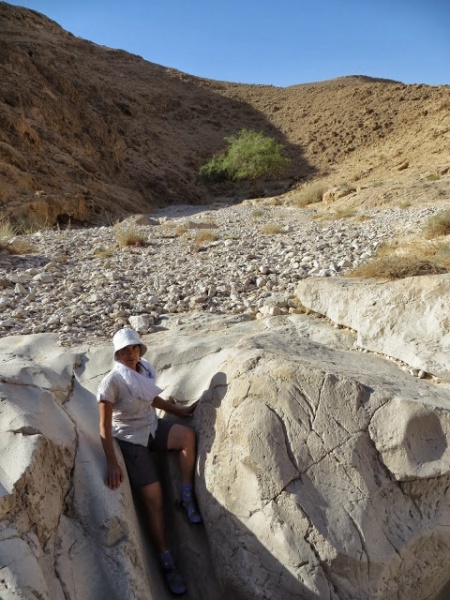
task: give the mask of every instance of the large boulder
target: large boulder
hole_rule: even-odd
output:
[[[229,598],[373,600],[434,598],[447,580],[450,564],[450,536],[446,530],[450,515],[450,458],[446,441],[450,434],[450,395],[401,372],[394,364],[377,357],[333,349],[300,334],[294,325],[242,339],[213,379],[198,416],[200,432],[200,497],[215,563]]]
[[[115,599],[152,597],[144,566],[145,554],[137,525],[130,490],[126,484],[118,494],[111,493],[103,484],[103,468],[99,447],[97,411],[92,393],[77,382],[74,372],[82,366],[82,354],[61,351],[54,335],[8,337],[0,342],[1,449],[0,458],[1,489],[0,508],[0,562],[3,568],[0,583],[0,595],[3,600],[20,598],[45,600],[90,599],[110,598]]]
[[[450,461],[446,441],[450,433],[450,392],[407,375],[389,360],[353,351],[354,333],[332,328],[324,321],[299,315],[251,321],[242,316],[228,319],[206,317],[168,319],[167,329],[144,337],[166,395],[188,402],[202,398],[192,422],[199,437],[196,485],[205,526],[193,529],[173,507],[178,483],[176,461],[171,458],[165,465],[170,536],[187,577],[191,598],[214,600],[290,599],[369,600],[435,599],[449,578]],[[2,418],[0,560],[3,567],[0,590],[2,600],[21,598],[46,600],[122,598],[168,599],[145,533],[145,523],[136,514],[127,482],[115,493],[104,486],[104,459],[98,437],[98,415],[94,395],[97,385],[112,363],[110,344],[74,350],[60,350],[53,335],[7,338],[0,341],[0,390]]]

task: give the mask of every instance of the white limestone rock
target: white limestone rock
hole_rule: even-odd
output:
[[[433,598],[448,579],[450,536],[444,524],[450,520],[449,458],[445,440],[449,427],[450,393],[404,373],[393,363],[370,355],[351,352],[354,335],[303,315],[254,321],[245,316],[212,318],[200,313],[191,317],[168,316],[161,331],[144,338],[166,396],[189,402],[202,397],[193,422],[199,436],[197,488],[215,570],[222,584],[222,593],[215,584],[211,564],[206,578],[198,577],[210,560],[205,541],[174,515],[174,530],[191,549],[183,558],[195,597],[222,600],[230,597],[251,600],[263,597],[272,600],[306,598],[403,600]],[[108,597],[163,600],[167,597],[155,563],[147,562],[152,575],[148,580],[146,552],[136,520],[127,483],[115,493],[104,486],[104,459],[98,436],[98,411],[93,394],[112,361],[110,344],[78,353],[62,352],[55,344],[56,336],[27,337],[0,340],[1,393],[5,401],[1,480],[3,487],[1,533],[15,514],[15,532],[0,540],[0,554],[11,552],[12,542],[24,558],[18,574],[13,566],[7,582],[16,581],[17,594],[33,588],[45,599],[62,598],[61,593],[96,600],[106,589]],[[28,482],[26,501],[20,491],[24,476]],[[32,540],[28,534],[32,522],[37,534]]]
[[[304,306],[329,318],[336,323],[349,327],[357,331],[357,346],[399,359],[416,369],[435,375],[446,381],[450,381],[450,335],[449,331],[450,315],[450,306],[448,302],[450,291],[450,275],[446,275],[414,277],[392,282],[335,278],[318,280],[302,280],[298,285],[296,291],[298,297]]]
[[[213,553],[223,585],[239,598],[311,598],[355,599],[432,598],[447,580],[449,536],[440,525],[450,519],[448,457],[442,453],[445,435],[435,437],[441,446],[430,453],[424,443],[433,427],[447,431],[448,409],[439,413],[431,423],[417,421],[407,441],[415,464],[414,481],[398,484],[385,467],[396,469],[396,461],[378,453],[388,437],[399,397],[421,406],[425,397],[429,407],[448,403],[450,396],[425,383],[422,389],[393,365],[367,354],[356,361],[348,351],[342,353],[312,342],[287,329],[242,339],[212,380],[196,420],[200,429],[200,471],[206,479],[200,482],[200,496]],[[417,543],[437,554],[439,567],[430,574],[429,566],[435,559],[427,562],[416,551]],[[433,496],[440,505],[439,515],[425,506]],[[416,468],[428,460],[431,469]],[[388,433],[383,437],[376,435],[384,426]],[[438,534],[440,549],[433,541]],[[415,416],[408,420],[413,425]]]
[[[140,333],[147,333],[154,322],[154,318],[150,315],[136,315],[134,316],[130,316],[128,320],[131,327]]]

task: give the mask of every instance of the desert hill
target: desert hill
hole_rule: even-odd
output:
[[[153,207],[177,203],[203,203],[211,200],[211,194],[230,193],[230,189],[208,189],[197,181],[197,170],[206,159],[223,148],[223,138],[245,127],[265,132],[284,144],[293,163],[288,178],[279,189],[298,186],[313,179],[326,179],[331,185],[351,181],[367,182],[404,173],[416,175],[448,168],[450,132],[450,88],[413,85],[358,76],[283,88],[212,81],[195,77],[145,61],[136,55],[103,47],[76,37],[39,13],[0,2],[0,205],[3,214],[53,222],[107,222],[126,212],[149,212]]]

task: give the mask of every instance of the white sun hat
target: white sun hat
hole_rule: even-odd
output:
[[[118,351],[126,347],[126,346],[140,344],[140,356],[142,357],[147,351],[147,346],[143,344],[139,337],[138,333],[134,330],[130,328],[124,328],[117,331],[113,338],[114,354],[114,358],[116,361],[116,355]]]

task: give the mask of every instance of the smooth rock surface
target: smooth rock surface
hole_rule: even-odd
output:
[[[450,578],[450,482],[448,449],[450,392],[408,375],[391,361],[354,351],[354,333],[330,327],[327,321],[298,314],[255,320],[244,314],[228,317],[203,314],[164,317],[164,328],[144,337],[165,395],[187,403],[202,399],[192,421],[199,438],[196,486],[205,526],[193,529],[173,507],[179,482],[175,456],[165,462],[167,511],[173,548],[188,580],[189,598],[221,600],[294,599],[364,600],[437,600],[439,591]],[[2,563],[1,600],[24,598],[45,600],[117,598],[168,599],[142,523],[137,517],[127,482],[115,493],[104,486],[104,459],[98,436],[98,414],[94,396],[98,383],[111,366],[111,345],[97,344],[64,351],[56,346],[57,335],[36,335],[0,339],[0,389],[4,450],[0,455],[1,486],[0,556]]]
[[[335,278],[331,280],[306,279],[296,286],[296,295],[304,306],[327,317],[337,324],[352,328],[357,332],[356,344],[360,347],[399,359],[416,369],[432,374],[446,381],[450,381],[450,305],[448,301],[450,294],[450,275],[412,277],[396,281],[381,281]]]

